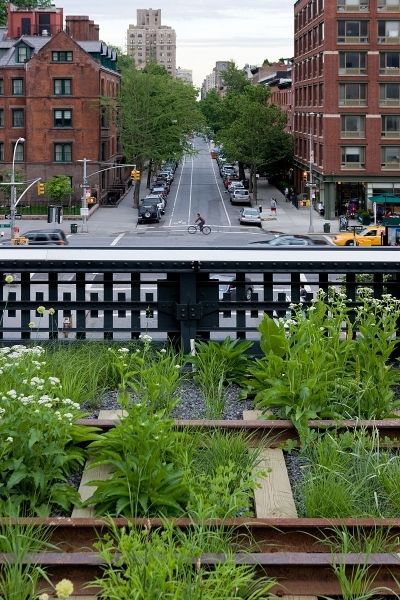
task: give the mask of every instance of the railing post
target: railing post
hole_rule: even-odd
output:
[[[197,302],[197,295],[196,291],[197,287],[197,275],[195,271],[191,273],[180,273],[179,289],[180,305],[186,307],[186,315],[178,315],[178,320],[180,317],[181,331],[182,348],[185,353],[189,353],[191,349],[191,340],[197,338],[197,320],[192,311]]]

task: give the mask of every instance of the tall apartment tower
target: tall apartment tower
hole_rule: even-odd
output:
[[[298,0],[295,5],[294,111],[295,161],[293,185],[300,194],[311,189],[305,185],[311,169],[313,182],[316,186],[313,196],[323,201],[327,218],[344,213],[350,202],[355,203],[361,208],[371,208],[371,196],[382,194],[400,195],[400,0]]]
[[[127,36],[127,49],[128,55],[134,59],[136,67],[140,69],[145,67],[148,62],[155,62],[165,67],[172,76],[176,76],[176,34],[175,30],[168,26],[161,25],[161,9],[137,9],[137,25],[129,25]]]

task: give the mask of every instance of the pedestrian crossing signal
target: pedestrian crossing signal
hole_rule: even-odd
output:
[[[131,171],[131,179],[135,181],[140,181],[141,175],[140,170],[135,169]]]

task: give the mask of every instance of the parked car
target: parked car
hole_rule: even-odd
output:
[[[168,195],[167,188],[164,186],[153,186],[151,189],[151,194],[154,195],[161,195],[164,199],[166,203],[167,196]]]
[[[145,223],[156,222],[160,222],[161,214],[157,204],[141,203],[138,209],[138,224]]]
[[[165,190],[167,194],[169,193],[170,189],[170,183],[165,179],[156,179],[152,184],[152,188],[155,187],[164,187]]]
[[[234,189],[239,188],[244,188],[242,181],[240,181],[234,180],[236,181],[231,181],[227,189],[230,194]]]
[[[173,182],[174,176],[172,171],[160,171],[157,176],[158,179],[164,179],[171,183]]]
[[[224,177],[224,175],[235,175],[236,173],[235,167],[232,165],[226,165],[226,164],[222,166],[220,170],[221,177]]]
[[[144,203],[145,204],[150,203],[157,204],[158,209],[159,209],[161,214],[164,214],[165,210],[166,204],[165,200],[163,196],[159,194],[150,194],[145,197],[145,198],[140,200],[140,203]]]
[[[239,215],[239,220],[240,224],[253,224],[257,225],[261,227],[261,215],[259,209],[253,208],[249,208],[241,208]]]
[[[270,240],[264,240],[255,242],[251,242],[252,245],[265,246],[269,247],[284,246],[327,246],[334,247],[326,238],[321,238],[313,237],[305,235],[296,234],[294,235],[280,235]]]
[[[378,246],[382,245],[382,238],[385,232],[385,227],[374,225],[370,225],[364,229],[359,233],[347,232],[339,233],[333,236],[333,243],[339,246]]]
[[[225,274],[216,274],[209,277],[213,280],[217,280],[221,283],[218,287],[219,297],[220,301],[224,299],[224,295],[229,293],[231,297],[226,299],[236,300],[236,275],[224,273]],[[245,299],[249,301],[252,297],[253,291],[253,286],[249,277],[245,277]]]
[[[239,175],[237,174],[231,174],[225,177],[224,178],[224,185],[227,190],[229,186],[230,186],[232,182],[238,182],[239,180]]]
[[[251,198],[248,190],[247,190],[243,188],[235,188],[231,194],[230,192],[230,200],[231,204],[242,203],[246,204],[251,205]]]
[[[36,245],[52,245],[61,246],[68,245],[69,243],[63,230],[59,229],[52,230],[32,230],[21,234],[21,237],[29,239],[28,244],[31,246]]]

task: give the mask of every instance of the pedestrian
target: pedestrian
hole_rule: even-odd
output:
[[[324,206],[320,199],[317,206],[318,213],[322,216],[324,216]]]
[[[276,198],[273,197],[271,200],[270,208],[271,212],[272,213],[276,215],[277,213],[277,203]]]
[[[288,202],[289,200],[289,189],[287,186],[284,191],[285,201]]]
[[[260,215],[263,211],[263,209],[262,205],[259,205],[259,209]]]

